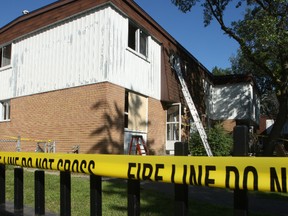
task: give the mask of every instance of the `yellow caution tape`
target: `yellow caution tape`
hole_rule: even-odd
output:
[[[144,180],[173,183],[194,185],[234,189],[243,189],[260,191],[283,192],[287,193],[287,178],[288,158],[271,157],[267,158],[261,157],[257,158],[253,157],[203,157],[181,156],[145,156],[111,155],[89,154],[58,154],[28,153],[0,152],[0,164],[6,164],[43,169],[84,173],[97,175],[107,177]]]
[[[20,137],[20,140],[18,137],[8,136],[3,136],[14,140],[27,141],[42,142],[51,142],[51,140],[40,140],[28,138],[24,138]]]

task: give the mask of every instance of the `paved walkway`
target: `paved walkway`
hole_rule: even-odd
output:
[[[249,212],[270,214],[272,216],[288,216],[288,196],[280,195],[279,194],[271,195],[249,192]],[[192,186],[189,186],[189,197],[192,199],[210,203],[221,206],[233,208],[233,191],[224,189]],[[141,187],[153,190],[160,191],[161,193],[165,193],[170,195],[174,195],[174,188],[173,184],[153,183],[147,183],[145,182],[141,184]]]
[[[12,203],[8,202],[7,201],[5,207],[2,205],[0,205],[0,216],[31,216],[35,215],[35,210],[33,208],[27,207],[25,205],[23,213],[14,213],[14,205]],[[56,214],[48,213],[46,211],[45,216],[57,216]]]

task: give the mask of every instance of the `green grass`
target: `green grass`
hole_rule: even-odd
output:
[[[102,186],[102,210],[104,216],[122,216],[127,215],[127,189],[125,181],[121,180],[115,180],[111,181],[103,181]],[[147,216],[151,215],[155,216],[174,215],[174,200],[173,195],[169,196],[150,190],[141,190],[141,215]],[[77,175],[72,175],[71,182],[71,208],[72,216],[83,216],[90,215],[90,202],[89,179],[87,176]],[[45,175],[45,202],[46,212],[56,213],[59,214],[60,210],[60,179],[59,172],[55,172]],[[233,209],[193,200],[189,200],[189,215],[196,215],[205,216],[216,215],[227,216],[233,215]],[[24,171],[24,205],[34,208],[34,172],[30,171]],[[13,169],[9,168],[6,171],[6,200],[13,201]]]

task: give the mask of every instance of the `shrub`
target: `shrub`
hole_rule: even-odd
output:
[[[226,132],[220,124],[217,124],[212,128],[207,131],[206,130],[207,135],[207,139],[212,152],[213,156],[227,156],[231,155],[231,152],[233,144],[233,139],[231,135]],[[189,144],[189,150],[192,156],[207,156],[207,154],[200,137],[198,132],[197,131],[191,134],[191,138]]]

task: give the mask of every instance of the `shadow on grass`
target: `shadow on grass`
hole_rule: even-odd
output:
[[[155,184],[148,182],[141,182],[140,198],[141,216],[149,216],[147,215],[160,216],[175,215],[174,210],[174,205],[173,185],[163,183]],[[122,179],[105,179],[102,183],[102,205],[103,215],[112,215],[114,216],[127,215],[127,181]],[[73,216],[78,216],[89,215],[90,211],[89,184],[89,177],[85,175],[73,175],[71,181],[71,211]],[[210,197],[209,201],[200,201],[199,197],[189,198],[189,211],[188,215],[210,216],[211,215],[228,216],[233,215],[233,206],[224,206],[215,202],[219,197],[215,190],[208,190],[205,194]],[[60,207],[60,184],[59,173],[55,171],[55,174],[45,174],[45,194],[46,200],[45,204],[47,212],[54,212],[59,215]],[[277,206],[287,203],[287,194],[266,193],[252,192],[251,201],[254,196],[259,196],[258,201],[253,202],[254,207],[267,207],[270,202],[269,210],[276,210],[269,214],[265,209],[261,209],[260,214],[254,214],[249,211],[249,215],[283,215],[279,210]],[[24,205],[34,208],[34,183],[32,171],[24,171]],[[13,202],[13,170],[7,168],[6,177],[6,194],[7,201]],[[205,193],[205,188],[199,188],[199,195]],[[166,187],[159,189],[159,184]],[[149,186],[153,185],[153,188],[146,187]]]
[[[162,193],[158,191],[147,189],[144,190],[141,185],[140,196],[141,215],[165,216],[170,215],[175,215],[174,208],[174,196],[166,193]],[[124,202],[109,202],[108,206],[104,206],[116,214],[114,215],[127,215],[127,181],[119,179],[108,180],[103,190],[103,202],[106,202],[105,199],[113,199],[114,196],[121,196],[123,201]],[[228,208],[218,206],[194,200],[189,200],[189,215],[197,215],[206,216],[214,215],[229,216],[233,214],[233,210]],[[105,216],[105,209],[103,209],[103,213]]]

